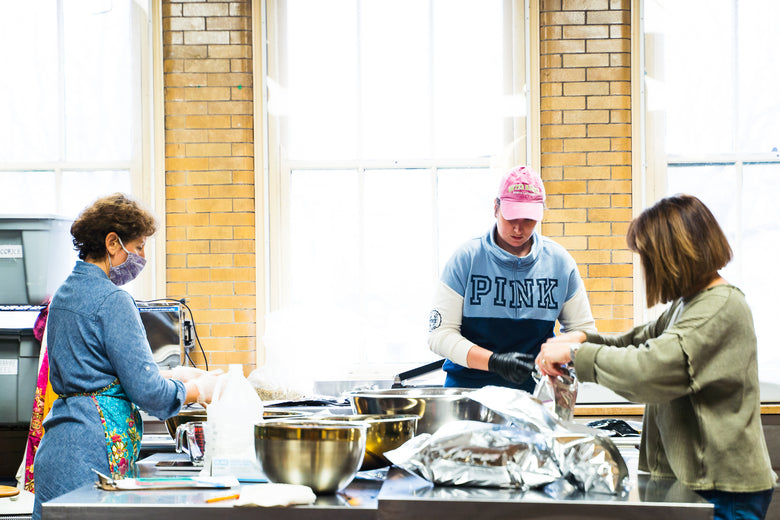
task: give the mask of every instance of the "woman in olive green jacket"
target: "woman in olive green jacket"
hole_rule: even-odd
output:
[[[573,363],[579,380],[599,383],[633,402],[646,403],[638,469],[650,472],[653,477],[674,477],[715,505],[715,518],[765,518],[777,477],[772,470],[761,423],[756,340],[751,312],[743,293],[717,273],[731,260],[732,252],[724,233],[707,207],[694,196],[680,195],[662,199],[637,217],[628,228],[627,241],[631,250],[639,254],[644,273],[648,308],[657,303],[673,302],[658,319],[616,337],[577,331],[560,335],[545,342],[536,361],[543,374],[561,375],[561,365]]]

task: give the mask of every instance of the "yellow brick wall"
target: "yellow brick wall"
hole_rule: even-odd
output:
[[[251,1],[187,1],[163,0],[167,265],[167,296],[189,299],[210,367],[224,367],[229,363],[242,363],[246,373],[256,365],[256,291],[264,289],[256,285],[255,258],[251,17]],[[603,332],[620,332],[632,326],[632,258],[625,245],[625,233],[631,218],[630,0],[541,0],[540,5],[540,34],[541,171],[548,193],[548,208],[542,232],[563,244],[578,261],[599,329]],[[197,363],[203,364],[198,349],[192,353]]]
[[[543,233],[565,246],[577,261],[588,292],[592,310],[600,332],[621,332],[633,326],[633,275],[632,256],[626,247],[625,234],[632,216],[631,167],[630,0],[542,0],[540,4],[540,102],[541,172],[548,195],[548,206],[542,228]]]
[[[164,64],[166,207],[167,256],[166,261],[167,297],[187,297],[210,368],[226,368],[229,363],[242,363],[247,374],[255,365],[256,299],[254,197],[251,1],[217,2],[162,0]],[[191,355],[199,366],[203,367],[203,356],[197,346]]]

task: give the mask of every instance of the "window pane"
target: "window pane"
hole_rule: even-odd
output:
[[[292,171],[290,208],[291,280],[291,300],[297,304],[322,305],[326,308],[340,308],[352,311],[358,309],[359,285],[359,236],[359,214],[358,177],[356,171],[303,171]]]
[[[664,78],[666,85],[667,113],[666,150],[670,155],[710,153],[727,153],[733,151],[733,138],[735,125],[734,86],[735,73],[732,67],[734,56],[732,0],[727,0],[665,1]]]
[[[739,77],[739,112],[738,151],[760,153],[777,152],[780,148],[780,99],[777,94],[777,86],[780,82],[780,53],[767,50],[780,48],[780,33],[777,29],[777,22],[780,18],[780,4],[775,0],[752,0],[739,2]]]
[[[780,206],[777,202],[777,195],[780,191],[780,165],[746,165],[744,169],[743,192],[743,206],[744,210],[742,252],[745,264],[740,287],[745,293],[752,310],[758,340],[759,374],[761,381],[780,384],[780,351],[776,346],[775,336],[777,316],[776,307],[777,296],[780,291],[780,279],[775,275],[777,268],[777,260],[780,256]]]
[[[438,239],[439,271],[442,269],[456,248],[468,240],[486,233],[495,224],[494,207],[499,177],[488,169],[440,169],[438,173]]]
[[[79,212],[99,197],[119,192],[128,194],[132,193],[130,172],[126,170],[117,171],[63,171],[60,192],[63,215],[75,218]]]
[[[370,362],[409,362],[429,360],[431,354],[427,346],[427,319],[433,287],[431,263],[434,253],[431,177],[428,170],[376,170],[365,172],[365,215],[362,223],[364,248],[366,301],[362,310],[364,323],[367,329],[366,356]]]
[[[288,99],[282,102],[276,95],[281,91],[271,89],[269,101],[271,112],[282,111],[288,115],[289,158],[296,160],[329,159],[355,159],[357,155],[357,45],[355,0],[328,1],[316,0],[295,0],[287,3],[288,8],[286,80]]]
[[[290,247],[289,268],[284,307],[266,317],[266,333],[264,340],[267,350],[267,366],[288,366],[293,359],[296,367],[292,380],[298,383],[316,380],[345,378],[358,361],[361,336],[359,257],[359,215],[358,176],[356,171],[315,171],[297,170],[292,172],[290,179],[289,238]]]
[[[0,172],[0,213],[25,215],[36,214],[57,214],[57,197],[55,191],[55,173],[50,171],[34,171],[30,172]]]
[[[434,4],[434,62],[433,67],[435,127],[435,153],[437,157],[464,158],[493,155],[500,151],[503,143],[503,126],[504,118],[516,115],[506,111],[504,89],[506,84],[503,70],[505,53],[504,46],[502,0],[436,0]],[[464,28],[468,28],[469,38],[464,37]]]
[[[736,171],[734,165],[680,166],[670,166],[668,170],[667,189],[667,194],[685,193],[693,195],[700,199],[710,210],[717,219],[727,238],[734,252],[734,260],[721,272],[724,277],[738,286],[741,282],[741,273],[738,267],[741,255],[737,245],[738,230],[740,219],[740,206],[734,203],[738,193],[738,187]]]
[[[0,79],[0,161],[6,162],[27,161],[52,161],[58,157],[58,127],[57,108],[58,104],[57,23],[56,0],[37,0],[29,2],[3,2],[3,14],[0,18],[0,58],[4,71]]]
[[[423,158],[431,156],[430,113],[430,52],[428,3],[417,0],[374,0],[361,2],[361,13],[360,50],[361,54],[362,140],[363,159]]]
[[[133,46],[139,44],[132,30],[130,9],[134,2],[122,1],[118,2],[64,2],[65,109],[66,133],[66,159],[71,160],[129,160],[133,151],[135,115],[137,84],[141,83],[136,73],[138,66]]]

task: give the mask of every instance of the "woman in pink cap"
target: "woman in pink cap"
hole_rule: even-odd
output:
[[[445,386],[476,388],[488,385],[498,385],[533,391],[534,383],[529,377],[541,345],[553,336],[556,322],[560,322],[563,331],[596,331],[584,285],[573,258],[563,247],[538,233],[536,227],[543,217],[546,192],[539,174],[527,165],[509,170],[502,178],[494,209],[496,225],[482,236],[470,240],[457,249],[446,265],[435,293],[429,324],[429,345],[432,351],[446,358],[444,369],[447,373]]]

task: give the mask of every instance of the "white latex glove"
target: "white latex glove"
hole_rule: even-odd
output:
[[[197,400],[198,403],[204,405],[210,403],[219,378],[219,376],[213,373],[205,372],[201,376],[196,378],[191,381],[197,388],[199,392]]]
[[[207,373],[206,371],[194,367],[184,366],[175,366],[171,371],[171,378],[183,382],[187,382],[195,379]]]

